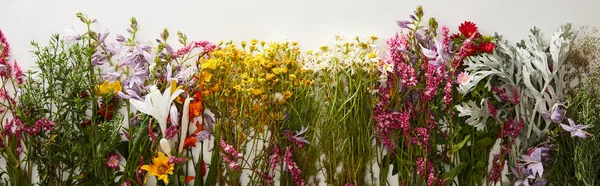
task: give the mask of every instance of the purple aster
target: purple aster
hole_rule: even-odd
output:
[[[569,126],[562,124],[560,124],[561,128],[562,128],[566,131],[571,133],[571,137],[575,137],[576,136],[584,139],[587,138],[588,133],[583,130],[591,127],[591,125],[574,124],[576,123],[571,119],[570,118],[568,119],[569,125]]]

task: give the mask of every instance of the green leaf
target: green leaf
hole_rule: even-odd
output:
[[[480,148],[486,148],[492,145],[494,142],[490,137],[486,137],[486,138],[481,139],[476,142],[477,147]]]
[[[219,151],[220,153],[220,146],[218,142],[218,140],[214,140],[215,145],[214,143],[213,153],[211,159],[211,163],[209,168],[209,172],[208,172],[206,181],[205,186],[215,186],[216,184],[217,172],[217,168],[220,156]]]
[[[442,176],[442,177],[446,179],[447,178],[448,180],[452,180],[465,168],[467,164],[465,162],[461,162],[453,168],[448,172],[443,173]]]
[[[452,146],[451,152],[456,152],[462,148],[470,137],[470,135],[467,135],[463,141]]]

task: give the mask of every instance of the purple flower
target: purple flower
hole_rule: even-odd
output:
[[[209,138],[211,134],[210,132],[206,130],[203,130],[199,132],[196,136],[197,140],[199,141],[203,141]]]
[[[544,169],[542,161],[542,152],[548,148],[540,147],[534,149],[533,152],[529,153],[529,155],[522,155],[521,158],[523,162],[527,165],[527,170],[531,171],[533,175],[533,176],[538,175],[541,177],[543,174]]]
[[[138,63],[148,62],[152,61],[152,59],[151,54],[147,51],[151,51],[151,47],[150,46],[140,45],[136,45],[136,46],[129,49],[130,53],[126,54],[125,59],[123,65],[134,66],[133,64]]]
[[[80,40],[81,40],[81,35],[77,34],[77,33],[72,25],[70,28],[65,27],[62,32],[62,34],[64,38],[67,43],[68,44],[72,44]]]
[[[570,118],[568,119],[569,125],[569,126],[562,124],[560,124],[561,128],[562,128],[566,131],[571,133],[571,137],[575,137],[576,136],[584,139],[588,137],[587,136],[588,133],[583,130],[591,127],[591,125],[574,124],[576,123],[571,119]]]
[[[447,55],[444,51],[444,47],[442,42],[438,42],[437,40],[434,40],[435,44],[435,46],[430,49],[427,49],[422,46],[421,47],[423,53],[426,57],[430,59],[429,64],[431,64],[435,66],[435,67],[439,67],[443,65],[445,65]]]
[[[408,25],[412,23],[409,21],[397,21],[398,26],[401,28],[409,28]]]
[[[560,124],[563,120],[567,118],[564,114],[565,114],[566,110],[565,109],[565,105],[559,102],[558,102],[553,105],[549,112],[542,112],[542,116],[547,119],[551,119],[554,123]]]
[[[530,179],[535,179],[535,177],[530,170],[529,170],[522,167],[518,170],[512,167],[512,170],[514,174],[519,180],[518,179],[515,183],[515,186],[526,185],[524,186],[529,186]]]
[[[287,136],[288,140],[289,140],[295,143],[300,147],[298,148],[303,148],[304,146],[304,144],[310,144],[308,140],[307,141],[305,137],[300,137],[309,129],[307,128],[301,127],[303,128],[299,131],[296,131],[296,134],[294,135],[293,136],[289,130],[284,130],[283,133]]]

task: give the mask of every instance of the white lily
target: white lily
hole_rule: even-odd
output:
[[[189,123],[189,109],[190,101],[193,99],[188,97],[188,98],[185,99],[183,108],[182,119],[181,126],[182,124],[181,135],[179,145],[178,152],[182,152],[185,139],[187,135]]]
[[[171,150],[171,145],[169,141],[167,139],[163,138],[162,138],[159,143],[160,143],[161,148],[163,151],[169,158],[172,157]]]
[[[150,88],[150,93],[146,95],[145,100],[143,101],[132,99],[129,100],[132,105],[139,111],[145,114],[151,115],[153,117],[158,121],[163,137],[167,136],[166,135],[167,125],[167,119],[169,114],[170,106],[173,100],[184,91],[176,88],[176,84],[174,81],[169,88],[168,88],[161,94],[160,90],[154,85]]]

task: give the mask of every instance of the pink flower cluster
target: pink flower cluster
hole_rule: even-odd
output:
[[[227,163],[230,168],[234,170],[240,170],[240,167],[238,163],[237,162],[238,159],[243,159],[243,157],[241,153],[238,153],[232,145],[226,144],[222,137],[220,140],[220,144],[222,149],[224,152],[225,153],[223,157],[224,159]],[[230,156],[234,158],[232,158],[228,157]]]
[[[287,146],[286,151],[284,157],[284,161],[287,167],[287,170],[289,170],[296,185],[301,186],[306,186],[306,184],[302,179],[301,174],[302,172],[297,165],[292,159],[293,155],[289,146],[288,148]]]
[[[514,87],[513,86],[512,92],[512,96],[509,96],[507,92],[502,88],[498,87],[492,87],[492,91],[496,93],[502,100],[511,102],[511,103],[515,105],[519,104],[520,100],[519,94],[516,88]]]
[[[523,128],[524,122],[523,118],[520,118],[518,123],[515,123],[513,119],[511,118],[509,118],[507,122],[505,124],[502,131],[501,130],[502,137],[508,137],[517,138],[521,132]]]
[[[392,130],[397,129],[401,129],[404,135],[406,136],[410,135],[409,132],[411,128],[409,121],[410,117],[410,111],[398,112],[388,112],[381,109],[376,109],[382,111],[376,111],[374,118],[376,124],[376,128],[381,138],[381,140],[384,145],[389,151],[393,152],[395,148],[395,144],[390,138]]]
[[[438,88],[441,83],[445,77],[445,68],[439,67],[437,67],[431,64],[427,63],[425,63],[425,76],[427,80],[427,82],[425,90],[422,97],[425,101],[431,101],[433,97],[437,95]]]
[[[8,42],[7,42],[3,32],[0,29],[0,64],[6,64],[7,62],[7,60],[10,56],[10,46]]]
[[[213,44],[207,41],[196,41],[176,51],[173,55],[174,58],[177,58],[187,54],[193,49],[196,48],[200,48],[203,50],[202,53],[208,53],[213,51],[216,49],[216,45]]]
[[[273,171],[277,168],[276,167],[280,160],[281,150],[277,145],[274,145],[272,153],[270,157],[270,158],[271,171]]]

